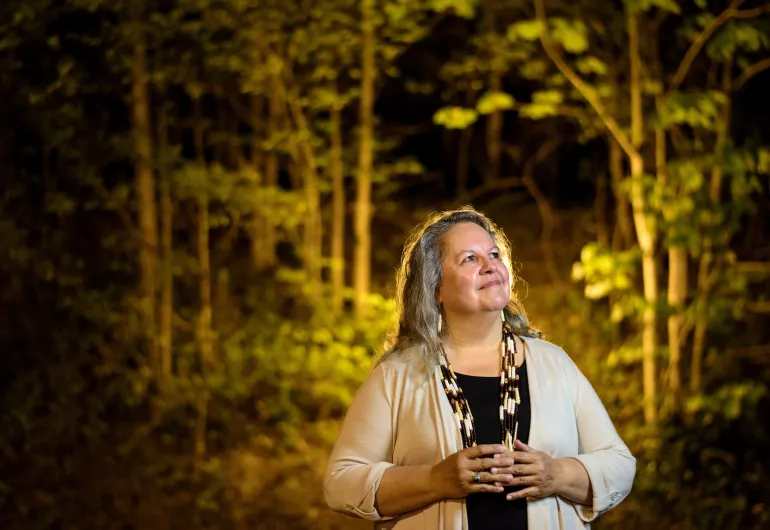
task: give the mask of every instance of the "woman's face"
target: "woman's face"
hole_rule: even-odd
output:
[[[445,312],[459,314],[471,314],[483,312],[500,312],[510,300],[510,279],[508,270],[502,260],[500,250],[490,235],[480,226],[474,223],[457,223],[443,237],[444,251],[442,261],[442,279],[439,286],[438,303],[443,304]]]

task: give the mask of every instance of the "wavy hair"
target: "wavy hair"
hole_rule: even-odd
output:
[[[457,223],[474,223],[486,230],[500,250],[502,259],[510,275],[511,297],[504,311],[505,318],[517,336],[540,337],[540,333],[530,325],[522,305],[513,291],[513,286],[518,278],[514,273],[510,257],[510,244],[502,231],[487,217],[469,205],[457,209],[434,214],[413,230],[406,242],[396,277],[397,326],[386,342],[380,362],[390,354],[412,348],[417,358],[422,364],[426,375],[431,374],[439,361],[441,353],[441,338],[446,332],[446,328],[439,334],[439,320],[442,316],[440,307],[435,298],[442,278],[441,263],[444,249],[443,237]]]

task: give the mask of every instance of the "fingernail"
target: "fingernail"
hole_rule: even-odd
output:
[[[502,485],[498,482],[495,482],[494,485],[494,486],[498,488]]]
[[[511,495],[507,495],[506,498],[508,500],[512,500],[513,498],[513,496]]]
[[[506,477],[509,482],[512,482],[513,480],[513,475],[507,475],[507,477]]]
[[[494,454],[493,458],[495,459],[499,459],[500,458],[500,454],[499,453],[495,453],[497,454]]]
[[[510,459],[504,459],[502,462],[503,465],[505,466],[509,466],[513,464],[513,461]]]
[[[504,490],[504,488],[502,487],[498,487],[497,490],[499,492],[503,492]]]

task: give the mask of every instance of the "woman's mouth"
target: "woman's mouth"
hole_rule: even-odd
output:
[[[479,289],[480,290],[485,289],[489,287],[497,286],[502,284],[503,283],[499,280],[492,280],[482,285]]]

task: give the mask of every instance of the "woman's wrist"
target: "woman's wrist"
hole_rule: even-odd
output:
[[[585,468],[579,460],[571,457],[555,458],[554,461],[555,468],[554,475],[554,494],[580,504],[590,505],[592,501],[592,489],[590,483],[590,479]]]
[[[427,490],[435,502],[442,500],[446,497],[444,490],[444,479],[442,479],[438,464],[431,466],[425,466],[428,468],[427,475]]]

